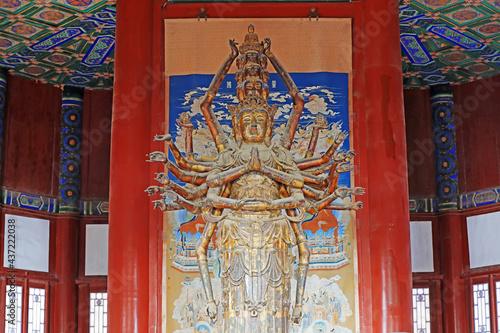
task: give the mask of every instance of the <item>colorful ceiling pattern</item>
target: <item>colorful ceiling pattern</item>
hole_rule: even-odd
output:
[[[116,15],[115,0],[0,0],[0,66],[14,74],[56,86],[68,85],[93,89],[111,89],[113,84]],[[405,88],[420,88],[438,84],[463,83],[495,75],[500,73],[500,0],[402,0],[400,8],[400,22],[403,74],[403,80]]]
[[[59,86],[67,85],[95,89],[112,89],[113,81],[116,15],[115,0],[0,0],[0,66],[7,69],[14,74],[49,84]]]
[[[500,0],[403,0],[400,9],[400,25],[403,71],[403,80],[405,88],[418,88],[441,84],[450,84],[464,83],[495,75],[500,73]]]

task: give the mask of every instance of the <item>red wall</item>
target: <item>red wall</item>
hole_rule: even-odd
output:
[[[2,182],[2,186],[8,189],[26,193],[57,197],[59,184],[60,134],[62,89],[13,76],[9,76],[7,86],[7,103],[5,112],[4,133],[4,148]],[[82,137],[81,200],[95,199],[108,199],[109,185],[109,168],[112,97],[112,91],[85,91],[84,98]]]
[[[430,89],[420,90],[411,89],[413,90],[404,90],[404,99],[406,130],[408,165],[408,172],[409,190],[410,198],[427,197],[436,195],[435,173],[434,160],[434,147],[432,141],[432,125],[430,99]]]
[[[109,194],[110,150],[111,128],[111,116],[113,91],[94,91],[86,90],[84,96],[83,124],[82,133],[82,159],[81,178],[82,182],[81,195],[81,199],[107,199]]]
[[[35,194],[53,196],[57,196],[59,166],[61,107],[62,89],[9,75],[7,85],[7,100],[4,133],[3,180],[2,185],[10,189]]]
[[[58,197],[61,124],[62,89],[17,77],[9,76],[7,83],[7,96],[4,126],[4,148],[2,181],[1,186],[11,190],[33,194],[54,197]],[[52,332],[76,332],[77,323],[80,326],[78,332],[85,332],[84,327],[88,327],[89,291],[106,291],[107,277],[84,277],[85,247],[85,226],[90,223],[107,223],[107,216],[80,216],[42,212],[0,204],[0,238],[3,239],[2,230],[3,215],[7,213],[47,219],[51,220],[50,249],[50,273],[30,272],[19,270],[14,273],[18,282],[25,279],[37,286],[48,286],[49,296],[49,310],[46,319]],[[81,200],[100,199],[108,200],[112,91],[85,91],[82,131]],[[0,289],[5,288],[5,276],[11,275],[6,268],[0,267]],[[1,256],[4,249],[0,249]]]
[[[500,76],[493,77],[470,83],[454,86],[455,115],[457,142],[459,188],[461,193],[479,190],[500,185]]]

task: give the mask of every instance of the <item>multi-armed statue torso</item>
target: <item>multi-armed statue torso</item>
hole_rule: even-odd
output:
[[[289,75],[270,50],[270,39],[261,44],[251,25],[244,42],[238,49],[233,41],[229,41],[232,51],[215,76],[200,107],[219,152],[214,162],[194,158],[190,134],[186,134],[186,156],[182,155],[168,135],[157,136],[156,140],[167,141],[177,164],[169,161],[163,152],[150,153],[150,161],[163,162],[172,174],[189,185],[180,186],[170,181],[164,173],[157,178],[164,186],[147,188],[150,194],[162,193],[163,199],[156,202],[156,206],[164,210],[186,209],[196,214],[202,214],[207,223],[197,248],[198,262],[207,300],[207,314],[213,321],[222,318],[224,332],[288,332],[290,320],[298,324],[302,315],[302,302],[310,255],[306,238],[300,226],[306,211],[313,215],[322,209],[359,209],[361,204],[333,204],[334,200],[351,194],[363,194],[362,188],[346,188],[337,186],[339,175],[353,168],[348,163],[354,155],[352,151],[336,151],[348,133],[340,132],[327,152],[318,157],[313,157],[317,136],[313,133],[308,153],[302,160],[295,161],[290,150],[304,104],[304,100]],[[293,107],[283,135],[277,145],[271,145],[276,107],[266,103],[269,95],[267,64],[269,60],[285,84],[293,101]],[[224,78],[235,58],[238,68],[236,73],[238,105],[228,106],[232,118],[233,138],[228,138],[212,110],[211,105]],[[223,314],[219,313],[213,294],[207,258],[207,249],[217,226],[216,242],[221,264],[222,304]],[[292,275],[298,281],[292,310],[290,296],[292,269],[292,248],[296,244],[298,251],[298,269]],[[179,122],[188,132],[193,129],[185,115]],[[322,117],[318,117],[316,128],[321,128]]]

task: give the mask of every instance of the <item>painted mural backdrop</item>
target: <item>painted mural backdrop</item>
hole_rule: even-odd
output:
[[[355,331],[355,294],[353,252],[355,248],[354,219],[349,211],[322,211],[317,216],[308,215],[303,225],[311,250],[310,271],[304,298],[304,316],[300,325],[292,326],[292,332],[324,332],[329,331],[350,333]],[[182,210],[170,214],[167,220],[167,288],[167,331],[177,333],[220,332],[221,319],[212,323],[205,313],[205,298],[201,281],[199,277],[195,249],[197,243],[202,234],[205,223],[201,217]],[[300,124],[291,150],[296,158],[305,156],[314,120],[318,114],[325,116],[330,126],[320,132],[317,148],[317,152],[324,152],[331,145],[336,134],[342,130],[349,130],[349,82],[347,73],[291,73],[292,77],[306,101]],[[214,75],[181,75],[169,77],[169,131],[179,149],[184,153],[184,142],[183,133],[176,121],[181,113],[188,113],[194,126],[193,137],[195,154],[199,157],[215,157],[216,150],[200,109],[200,103]],[[284,130],[292,105],[292,101],[283,83],[275,73],[271,73],[269,81],[270,90],[269,103],[280,105],[275,117],[275,126],[273,142],[277,142]],[[227,134],[231,135],[231,119],[226,105],[236,105],[238,100],[235,94],[235,75],[228,74],[222,85],[213,104],[214,111]],[[212,242],[208,255],[214,277],[213,281],[216,303],[220,298],[219,261],[217,251]],[[343,173],[338,185],[350,186],[350,174]],[[350,142],[348,137],[341,148],[346,150],[350,149]],[[172,319],[176,322],[173,326]]]

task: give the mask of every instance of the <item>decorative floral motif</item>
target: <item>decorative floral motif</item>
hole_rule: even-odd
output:
[[[0,6],[1,8],[5,8],[12,9],[20,7],[22,5],[22,1],[20,0],[0,0]]]
[[[91,3],[92,5],[92,0],[65,0],[65,2],[69,5],[79,7],[85,7],[90,5]]]
[[[66,16],[66,15],[58,11],[48,10],[40,13],[39,16],[41,18],[48,21],[58,21],[63,20]]]

